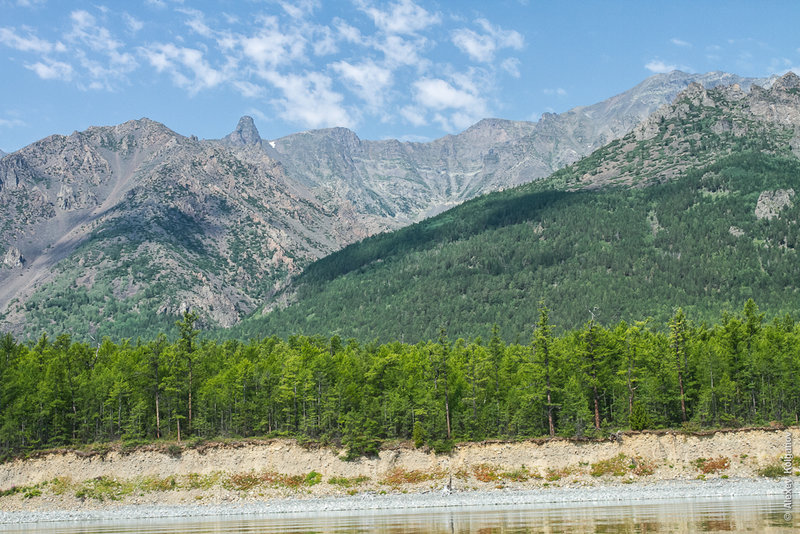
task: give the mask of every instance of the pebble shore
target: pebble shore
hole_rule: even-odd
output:
[[[781,495],[785,485],[779,480],[739,478],[707,480],[672,480],[601,485],[586,487],[564,487],[533,490],[501,490],[449,491],[444,489],[414,493],[393,493],[383,494],[367,492],[351,496],[331,497],[271,499],[260,501],[247,501],[209,505],[197,504],[175,505],[114,505],[92,510],[33,510],[0,512],[0,525],[48,522],[93,521],[119,521],[160,518],[191,518],[211,516],[301,514],[332,512],[347,512],[455,507],[504,507],[526,505],[594,502],[608,504],[627,502],[690,500],[704,498],[731,498]]]

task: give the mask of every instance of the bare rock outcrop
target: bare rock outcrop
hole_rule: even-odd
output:
[[[755,215],[758,220],[765,219],[770,220],[779,216],[781,210],[785,208],[793,206],[792,199],[795,194],[794,189],[780,189],[773,191],[763,191],[759,196],[755,210]]]
[[[5,267],[14,269],[24,267],[25,259],[17,247],[10,247],[6,252],[3,259],[3,266]]]

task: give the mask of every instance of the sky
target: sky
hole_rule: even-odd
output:
[[[234,129],[240,116],[252,115],[263,138],[274,139],[300,131],[337,126],[351,128],[363,139],[429,140],[461,131],[485,117],[535,121],[545,112],[559,112],[600,101],[631,88],[649,76],[677,69],[687,72],[727,71],[744,76],[764,77],[800,69],[800,1],[673,1],[427,0],[247,0],[210,2],[177,0],[109,1],[0,0],[0,149],[11,152],[44,137],[146,117],[161,122],[180,134],[219,139]]]

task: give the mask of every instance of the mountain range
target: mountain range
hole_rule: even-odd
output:
[[[476,198],[440,215],[391,233],[371,237],[313,263],[260,313],[235,326],[227,335],[242,338],[299,333],[413,342],[435,338],[442,326],[454,337],[492,336],[492,324],[499,325],[508,339],[527,340],[537,319],[540,300],[549,305],[554,324],[571,329],[595,319],[607,324],[651,318],[657,324],[664,325],[680,306],[696,321],[717,321],[722,312],[738,310],[751,297],[773,315],[794,314],[800,305],[800,268],[798,261],[800,208],[795,199],[800,167],[800,78],[790,72],[766,89],[754,85],[748,93],[737,84],[710,89],[693,84],[621,138],[543,180]]]
[[[198,310],[205,326],[231,326],[263,305],[289,301],[287,283],[316,260],[366,237],[411,225],[472,198],[540,179],[567,165],[574,165],[552,179],[571,188],[635,182],[645,173],[648,181],[666,180],[687,169],[682,157],[698,144],[677,135],[669,142],[683,148],[668,155],[676,162],[654,164],[654,142],[667,119],[680,113],[662,108],[688,87],[690,97],[716,86],[733,84],[737,105],[749,102],[753,124],[719,119],[712,126],[735,136],[739,127],[755,133],[763,121],[795,123],[788,107],[760,100],[757,95],[792,94],[791,79],[747,79],[724,73],[697,75],[675,72],[650,78],[634,88],[598,104],[544,116],[536,123],[487,118],[461,133],[426,143],[362,140],[349,130],[339,128],[302,132],[271,141],[262,140],[251,118],[243,117],[232,134],[215,141],[183,136],[148,118],[44,139],[0,159],[0,255],[0,310],[4,329],[20,335],[45,331],[90,335],[133,336],[169,327],[184,309]]]

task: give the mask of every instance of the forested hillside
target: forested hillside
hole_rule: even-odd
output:
[[[522,343],[504,344],[502,327],[486,338],[454,339],[441,330],[434,340],[418,343],[365,344],[335,337],[272,337],[246,342],[198,342],[192,314],[185,314],[174,344],[163,338],[117,344],[106,339],[100,346],[72,342],[67,335],[51,340],[44,336],[35,344],[18,344],[9,334],[0,340],[0,450],[5,453],[122,439],[131,444],[143,439],[196,439],[249,435],[288,436],[345,445],[351,457],[375,452],[383,441],[412,439],[418,446],[427,444],[439,451],[449,450],[454,441],[493,438],[517,439],[555,434],[566,436],[601,436],[620,429],[730,427],[778,422],[796,424],[800,403],[800,323],[788,316],[768,319],[750,300],[738,313],[724,315],[712,325],[698,323],[679,309],[663,325],[653,321],[621,322],[609,327],[588,320],[580,328],[564,331],[551,322],[547,308],[538,305],[536,323],[526,330]]]
[[[762,307],[775,315],[796,311],[800,302],[800,264],[797,259],[799,206],[791,200],[800,172],[800,163],[795,159],[745,151],[688,173],[681,179],[655,187],[606,189],[597,191],[547,191],[533,185],[480,198],[439,216],[391,234],[375,236],[313,264],[298,278],[294,305],[249,319],[228,332],[240,338],[295,334],[339,334],[363,339],[419,341],[436,338],[440,325],[456,336],[488,335],[492,324],[502,324],[508,340],[525,339],[536,318],[536,304],[540,298],[552,304],[554,322],[566,328],[577,328],[593,315],[604,325],[650,317],[663,325],[679,305],[698,320],[714,320],[721,311],[737,309],[748,298],[757,297]],[[768,218],[762,210],[769,204],[776,211]],[[787,202],[769,203],[773,194]]]
[[[681,305],[699,320],[711,320],[756,295],[764,309],[777,314],[796,310],[800,299],[797,255],[798,211],[794,199],[800,168],[795,152],[800,122],[800,78],[789,73],[767,90],[756,87],[746,94],[736,86],[707,90],[695,84],[633,131],[547,179],[476,199],[441,215],[392,233],[372,237],[313,263],[262,313],[244,321],[229,332],[233,337],[336,333],[361,339],[420,341],[434,338],[441,325],[457,336],[487,335],[493,323],[503,324],[509,341],[524,335],[536,318],[535,304],[540,298],[552,303],[555,321],[567,328],[577,328],[592,315],[605,324],[651,316],[661,324]]]

